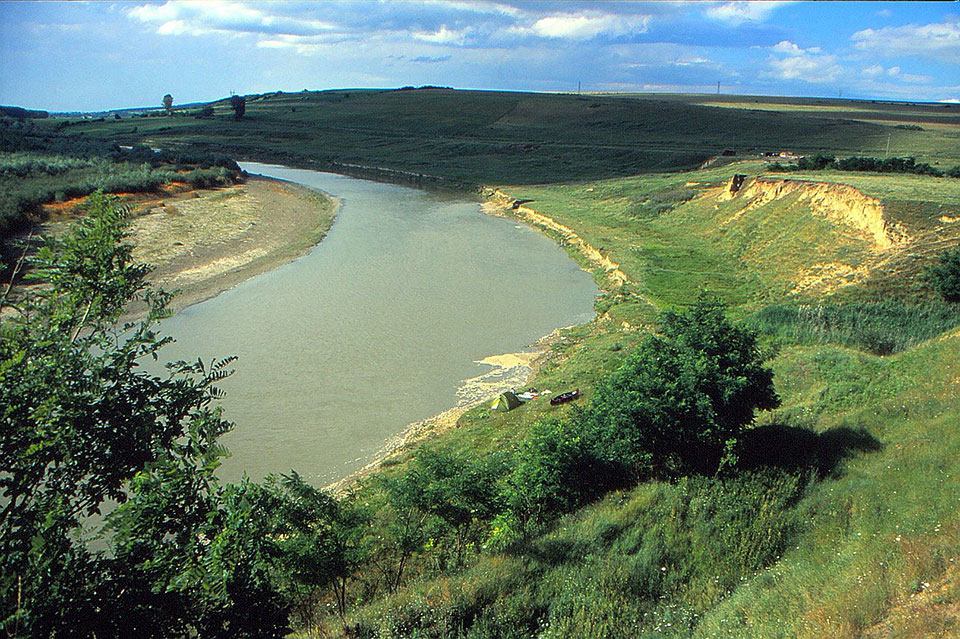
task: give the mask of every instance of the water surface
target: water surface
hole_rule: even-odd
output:
[[[188,308],[163,323],[165,331],[178,340],[165,351],[168,359],[238,355],[234,376],[223,382],[225,416],[237,425],[223,440],[234,455],[225,462],[221,475],[233,480],[245,472],[253,478],[294,469],[310,481],[321,483],[342,477],[370,460],[388,439],[409,425],[455,405],[458,383],[487,369],[475,361],[489,355],[519,351],[556,328],[590,320],[597,287],[554,242],[514,220],[483,215],[477,202],[461,197],[317,172],[244,162],[246,170],[324,190],[343,200],[337,219],[326,239],[305,257],[246,282],[206,302]]]

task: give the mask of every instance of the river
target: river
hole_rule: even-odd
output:
[[[591,320],[597,285],[549,238],[513,220],[483,214],[477,201],[453,195],[274,165],[242,163],[244,170],[317,188],[341,198],[342,206],[328,236],[308,255],[185,310],[163,322],[163,330],[177,341],[165,350],[166,360],[238,356],[233,376],[221,382],[225,417],[237,425],[222,441],[233,453],[221,469],[222,478],[233,480],[245,473],[255,480],[269,473],[296,470],[307,480],[319,485],[342,477],[367,463],[389,438],[402,432],[407,425],[454,406],[458,385],[490,368],[476,362],[489,355],[521,351],[553,329]]]

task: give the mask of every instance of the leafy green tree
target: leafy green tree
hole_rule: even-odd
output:
[[[166,294],[153,292],[144,281],[148,268],[130,263],[131,246],[125,242],[125,212],[103,195],[94,195],[87,215],[59,239],[48,238],[34,261],[40,292],[9,311],[0,324],[0,513],[0,626],[8,636],[107,637],[135,636],[283,637],[287,605],[269,579],[275,543],[265,531],[247,485],[220,487],[213,473],[225,451],[216,439],[230,428],[214,402],[220,395],[214,384],[225,376],[230,359],[212,364],[178,362],[168,366],[166,375],[151,374],[142,368],[143,361],[157,358],[168,339],[155,332],[155,321],[165,314]],[[112,555],[90,549],[84,527],[112,501],[117,504],[99,547],[113,547]],[[144,321],[123,325],[117,323],[130,300],[146,302],[148,310]]]
[[[302,621],[312,621],[312,606],[320,592],[331,591],[334,596],[338,616],[345,629],[348,604],[348,586],[370,555],[364,535],[368,522],[368,513],[348,499],[338,500],[306,483],[295,472],[281,477],[268,477],[265,492],[270,497],[265,512],[272,523],[272,534],[277,540],[282,575],[281,584],[298,607]]]
[[[162,104],[164,108],[168,114],[172,114],[172,110],[173,100],[172,95],[168,93],[169,94],[165,94],[162,100]]]
[[[772,383],[772,371],[764,366],[753,331],[732,324],[726,319],[723,304],[702,296],[694,308],[685,314],[665,313],[662,322],[662,335],[649,337],[617,372],[600,385],[586,417],[598,434],[596,456],[627,467],[635,476],[660,475],[673,476],[689,472],[710,472],[716,469],[724,452],[753,419],[756,410],[774,408],[780,404]]]
[[[952,302],[960,302],[960,248],[941,252],[939,258],[939,263],[929,266],[927,270],[927,279],[934,289],[946,300]]]
[[[534,425],[529,436],[520,446],[516,455],[516,465],[508,480],[504,491],[509,515],[499,520],[495,526],[523,534],[558,515],[568,512],[596,498],[618,482],[614,469],[597,456],[597,434],[592,424],[578,416],[565,421],[550,419]]]
[[[411,557],[428,549],[441,569],[449,562],[461,566],[467,548],[476,546],[487,534],[486,525],[500,509],[498,481],[505,473],[505,459],[495,454],[479,460],[460,455],[423,448],[406,471],[394,477],[385,477],[378,480],[389,507],[383,516],[387,533],[380,549],[380,566],[388,588],[394,592],[402,583],[405,570]]]

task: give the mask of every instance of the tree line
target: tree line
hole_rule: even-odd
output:
[[[839,159],[835,156],[826,154],[816,154],[799,158],[796,163],[784,165],[778,162],[774,162],[768,166],[768,170],[776,172],[833,170],[859,172],[898,173],[903,173],[941,177],[960,177],[960,165],[946,170],[940,170],[927,163],[919,163],[912,157],[903,157],[881,158],[862,156],[855,156]]]

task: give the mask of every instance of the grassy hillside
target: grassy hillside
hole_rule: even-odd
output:
[[[247,97],[245,117],[236,122],[226,101],[214,103],[214,116],[207,118],[190,117],[193,112],[181,112],[177,115],[101,121],[51,120],[44,125],[62,127],[64,133],[106,136],[128,143],[145,140],[156,146],[188,144],[237,156],[320,167],[349,164],[384,167],[474,184],[495,182],[538,183],[630,175],[645,172],[696,168],[705,160],[728,149],[746,154],[787,149],[797,152],[827,151],[841,155],[882,155],[892,133],[891,153],[958,164],[960,155],[955,131],[902,129],[849,119],[850,112],[796,112],[792,110],[733,109],[657,96],[638,99],[628,97],[486,92],[427,89],[419,90],[361,90],[266,94]]]
[[[762,163],[742,163],[717,169],[548,186],[501,187],[504,192],[569,227],[619,265],[630,281],[614,287],[601,268],[595,272],[609,292],[598,303],[604,316],[592,324],[567,330],[534,383],[538,388],[581,388],[587,404],[599,382],[616,369],[655,321],[655,309],[687,304],[704,287],[733,304],[730,311],[761,331],[783,406],[763,414],[742,440],[738,470],[719,478],[690,477],[674,483],[649,482],[613,494],[560,520],[520,546],[478,552],[463,570],[436,570],[428,548],[415,555],[405,588],[357,608],[350,619],[360,637],[594,637],[935,637],[957,632],[960,600],[960,519],[956,514],[960,360],[960,308],[934,299],[922,283],[921,270],[939,247],[960,245],[960,228],[940,218],[960,213],[957,185],[940,177],[854,176],[864,198],[877,197],[888,225],[901,231],[900,243],[881,250],[870,234],[846,220],[818,214],[798,191],[764,201],[763,193],[748,194],[752,179],[782,180],[782,176],[762,176]],[[518,447],[536,423],[574,411],[537,400],[504,415],[479,406],[462,417],[456,430],[426,438],[431,449],[482,457]],[[795,285],[824,261],[845,266],[863,277],[799,289]],[[822,312],[856,316],[846,328],[783,318],[787,310],[820,306]],[[401,476],[420,450],[415,447],[392,461],[386,473]],[[736,171],[750,175],[741,194],[729,196],[729,180]],[[908,255],[913,268],[892,270],[889,264]],[[361,491],[367,500],[378,494],[375,481]],[[842,176],[801,176],[820,182]],[[568,242],[573,257],[586,259]]]

